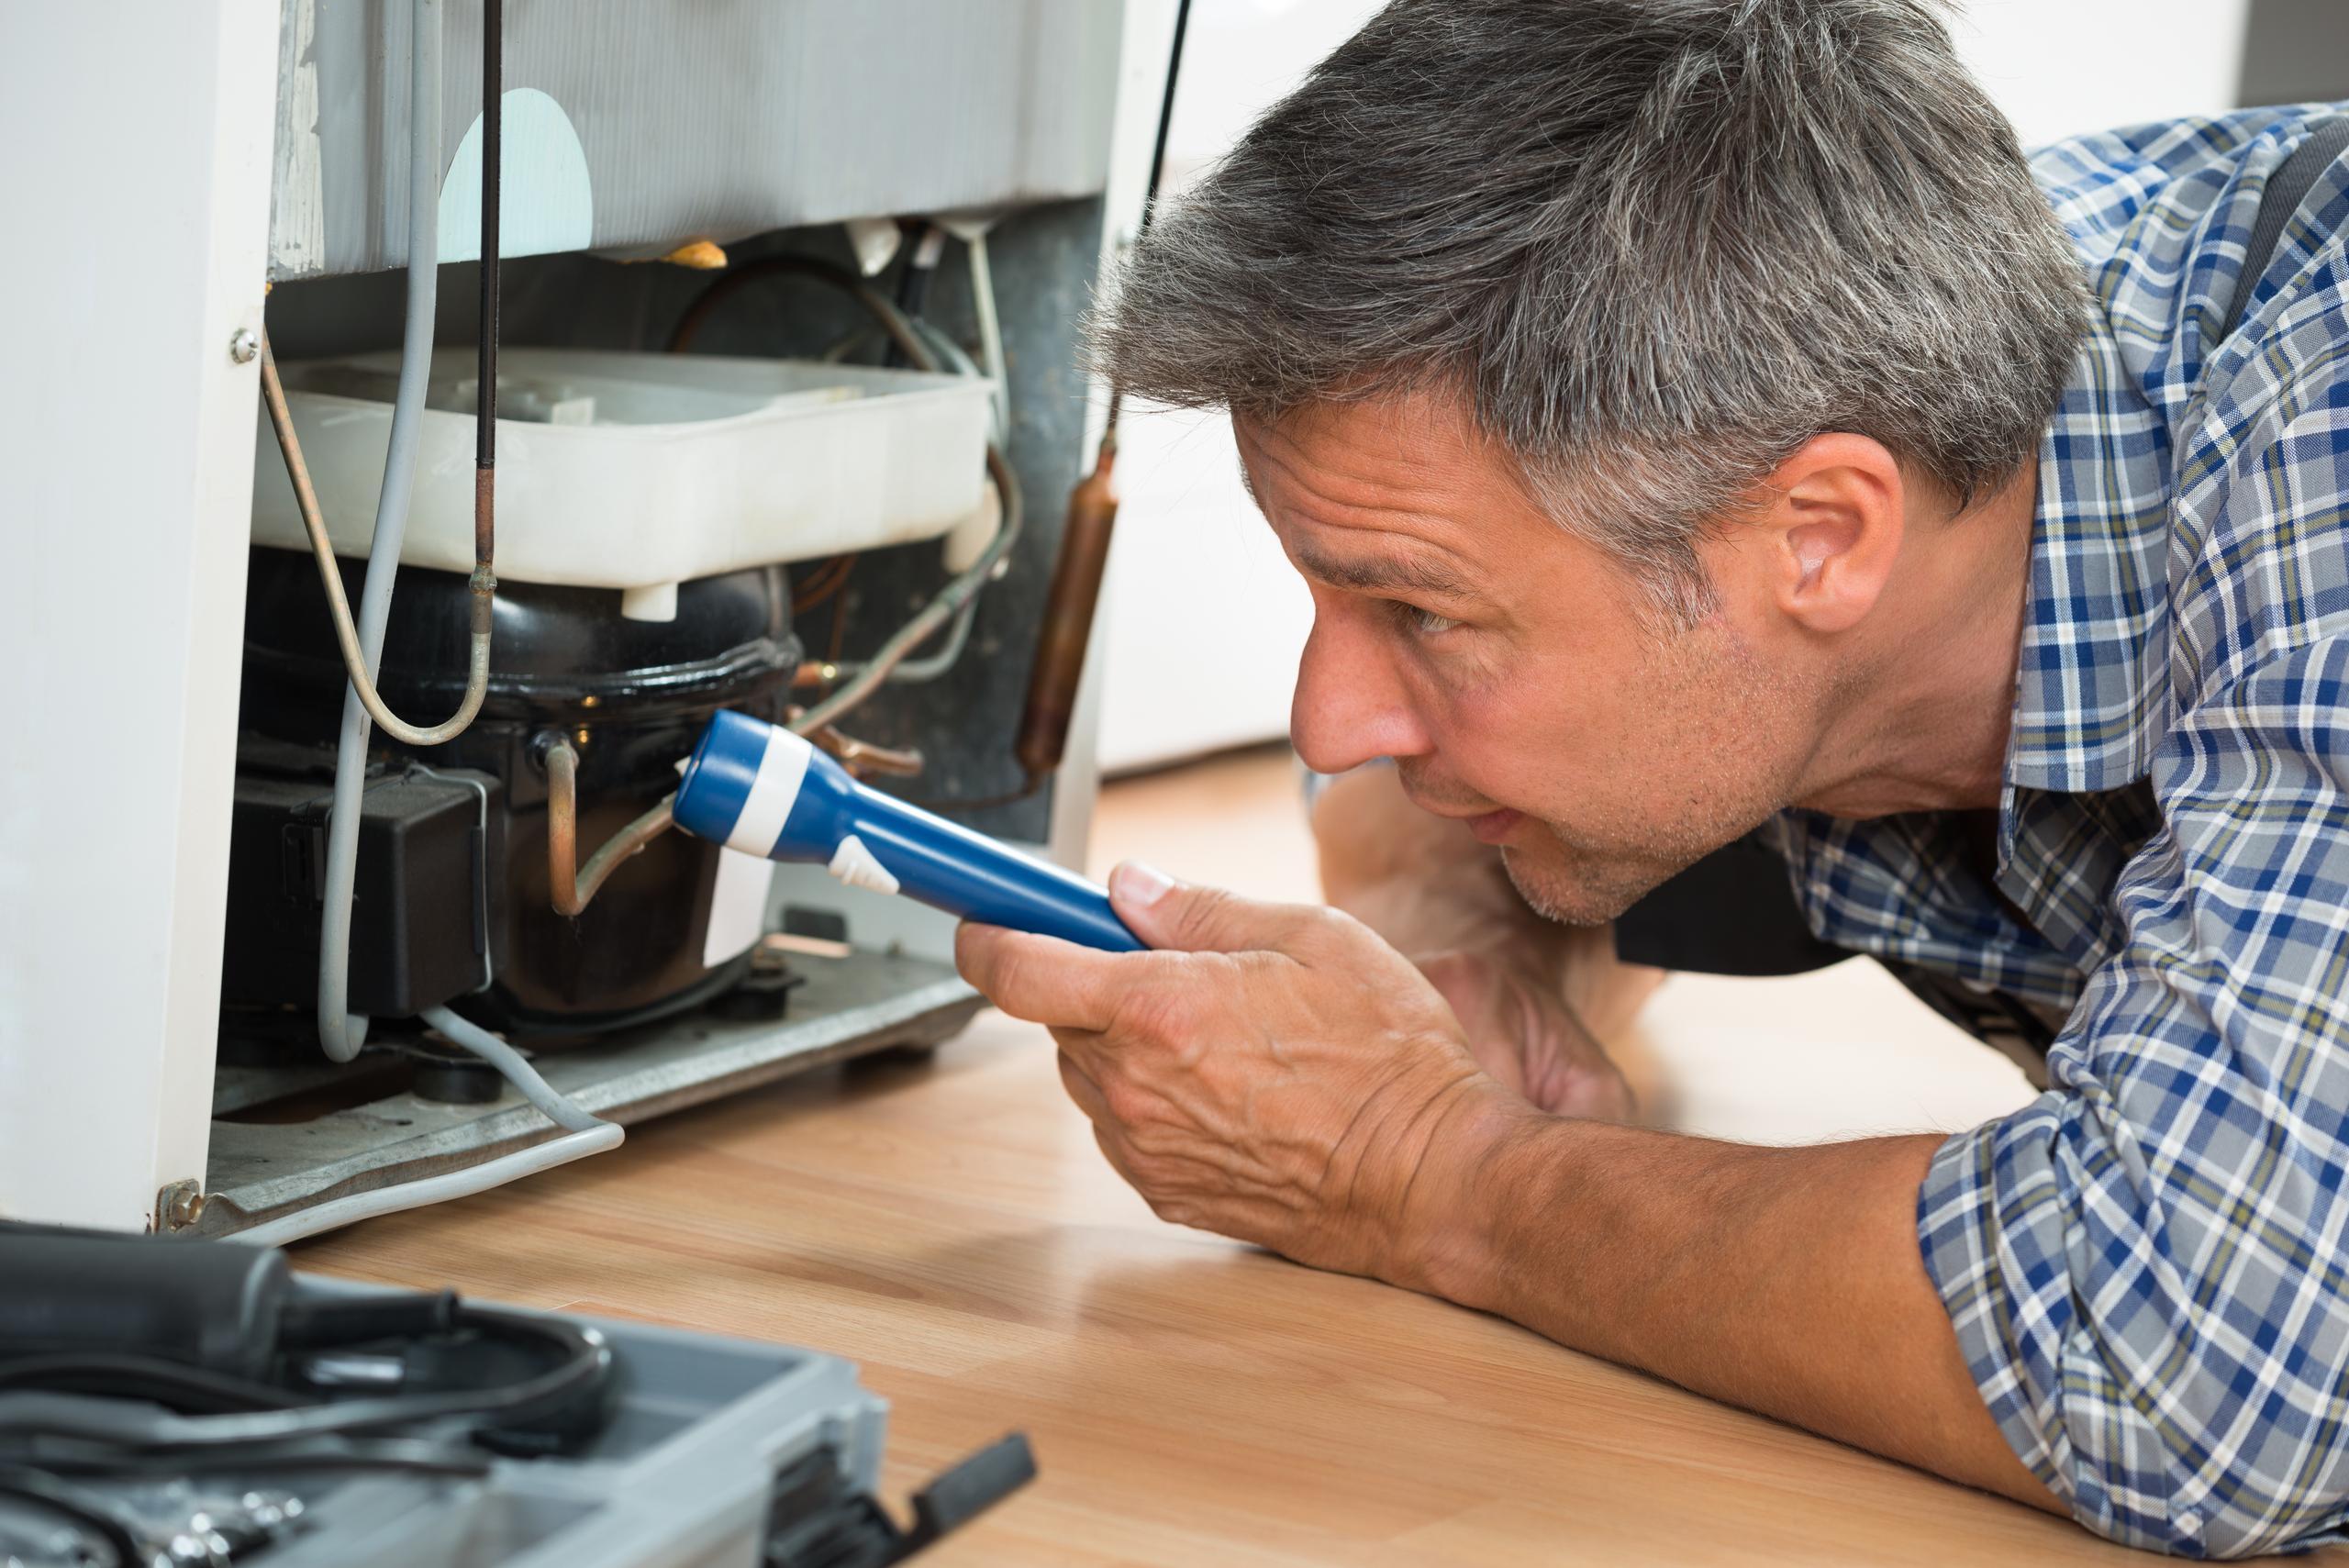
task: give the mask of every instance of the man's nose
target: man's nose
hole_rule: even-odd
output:
[[[1386,653],[1374,639],[1341,617],[1319,612],[1300,661],[1291,715],[1291,740],[1300,759],[1316,773],[1339,773],[1381,757],[1410,757],[1429,751],[1428,740]]]

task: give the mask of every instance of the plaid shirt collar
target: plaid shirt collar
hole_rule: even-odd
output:
[[[2167,636],[2166,551],[2170,495],[2165,442],[2152,439],[2159,418],[2148,408],[2127,409],[2102,369],[2119,362],[2100,320],[2082,357],[2090,373],[2076,379],[2041,447],[2029,590],[2019,658],[2001,813],[2001,861],[2009,856],[2018,790],[2083,794],[2119,790],[2146,777],[2154,747],[2165,728],[2165,672],[2155,652]]]

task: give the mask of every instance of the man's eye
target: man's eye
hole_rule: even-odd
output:
[[[1409,629],[1421,636],[1433,636],[1449,629],[1459,624],[1456,620],[1414,606],[1397,601],[1390,601],[1394,612]]]

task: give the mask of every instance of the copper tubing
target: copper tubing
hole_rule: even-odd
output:
[[[1056,770],[1063,758],[1098,602],[1118,509],[1114,483],[1115,429],[1104,436],[1094,469],[1071,493],[1058,558],[1044,605],[1037,650],[1013,752],[1033,785]]]
[[[391,737],[411,746],[432,746],[451,740],[470,727],[484,702],[488,680],[494,579],[485,562],[476,569],[472,581],[473,599],[467,684],[457,713],[440,725],[423,728],[407,723],[388,708],[367,673],[366,663],[310,475],[302,453],[265,328],[262,336],[262,391],[321,578],[336,637],[352,690],[373,722]]]
[[[474,501],[474,549],[476,572],[485,573],[490,572],[495,556],[495,465],[477,467],[475,473]]]
[[[629,823],[594,853],[583,866],[577,863],[576,752],[567,741],[557,740],[547,748],[544,758],[549,782],[547,832],[551,904],[557,914],[575,917],[588,906],[612,872],[673,826],[674,795],[662,798],[656,806]]]
[[[808,734],[807,739],[839,761],[853,777],[885,776],[907,778],[920,775],[926,762],[920,750],[891,748],[847,735],[829,725]]]

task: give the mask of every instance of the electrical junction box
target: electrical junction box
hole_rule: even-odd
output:
[[[485,984],[489,977],[488,889],[490,866],[502,860],[503,784],[493,775],[470,772],[437,773],[412,766],[375,772],[364,787],[357,877],[369,895],[353,903],[350,995],[352,1010],[373,1017],[406,1017]],[[227,920],[238,938],[228,945],[221,995],[225,1006],[269,1005],[315,994],[321,912],[324,908],[327,820],[332,790],[330,753],[325,773],[241,769],[237,779]]]

